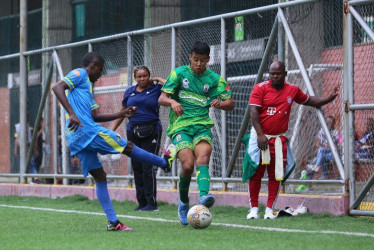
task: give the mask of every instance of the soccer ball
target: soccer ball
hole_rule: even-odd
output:
[[[195,205],[189,209],[187,216],[188,224],[192,226],[193,228],[198,229],[203,229],[207,227],[211,224],[212,220],[212,215],[210,211],[206,206],[200,205]]]

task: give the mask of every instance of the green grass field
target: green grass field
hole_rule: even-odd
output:
[[[245,220],[249,209],[244,207],[236,208],[228,206],[223,207],[215,206],[211,208],[213,216],[213,223],[206,229],[198,230],[180,224],[177,217],[177,207],[163,203],[159,204],[160,212],[143,212],[133,211],[136,205],[132,202],[112,202],[120,220],[134,229],[134,232],[110,232],[106,231],[107,220],[98,201],[90,201],[85,197],[77,195],[69,197],[56,199],[49,199],[33,197],[4,196],[0,198],[0,249],[197,249],[202,248],[219,249],[370,249],[374,244],[374,218],[368,217],[353,218],[348,216],[334,217],[327,214],[316,215],[306,214],[293,217],[281,217],[274,220]]]

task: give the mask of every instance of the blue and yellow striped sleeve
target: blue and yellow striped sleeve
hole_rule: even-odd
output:
[[[67,83],[70,89],[70,90],[74,89],[79,82],[81,78],[81,72],[77,69],[72,71],[62,79],[64,80],[63,81]]]

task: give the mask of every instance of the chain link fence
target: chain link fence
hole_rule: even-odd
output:
[[[45,79],[46,71],[42,66],[52,62],[51,53],[56,50],[61,63],[63,75],[67,74],[70,70],[79,67],[83,55],[90,50],[100,53],[106,60],[103,75],[95,85],[94,91],[96,100],[101,108],[101,112],[114,112],[119,110],[125,89],[134,83],[133,70],[137,65],[146,65],[151,70],[151,76],[167,77],[173,66],[177,67],[189,63],[188,56],[192,44],[198,40],[206,41],[211,47],[209,67],[216,72],[225,76],[232,90],[232,97],[236,105],[233,111],[223,113],[219,110],[211,110],[210,114],[216,125],[212,128],[213,136],[213,150],[210,166],[213,190],[248,191],[247,183],[241,183],[242,163],[245,151],[242,145],[228,181],[226,177],[226,170],[236,142],[241,139],[238,135],[248,104],[249,99],[275,20],[279,21],[279,29],[277,38],[271,46],[271,52],[265,60],[267,69],[273,60],[285,61],[288,72],[287,81],[298,86],[306,93],[312,94],[303,75],[304,67],[310,80],[312,89],[316,96],[326,96],[333,92],[335,87],[339,87],[340,94],[335,101],[321,108],[322,117],[312,108],[295,104],[292,109],[288,135],[296,161],[296,168],[290,179],[290,184],[284,187],[287,193],[344,194],[344,179],[336,161],[344,161],[344,125],[343,72],[343,1],[316,1],[310,0],[284,3],[280,4],[286,23],[282,23],[278,15],[278,5],[270,5],[240,12],[182,23],[171,24],[150,29],[140,30],[74,44],[43,51],[29,56],[29,69],[28,108],[30,123],[34,124],[43,88],[40,82]],[[4,137],[10,140],[1,145],[3,152],[10,152],[1,156],[1,174],[19,173],[19,166],[13,153],[15,125],[19,120],[18,58],[0,58],[0,66],[6,74],[1,75],[2,81],[7,81],[7,85],[0,89],[4,114],[3,129]],[[39,173],[48,174],[64,177],[68,174],[76,174],[72,163],[66,152],[54,144],[53,137],[57,135],[59,121],[63,118],[52,95],[49,95],[43,116],[46,125],[43,133],[44,141],[43,161]],[[374,69],[373,42],[358,23],[354,20],[354,98],[357,103],[372,103],[373,69]],[[108,155],[99,157],[113,185],[122,186],[132,185],[132,173],[127,157],[122,155]],[[334,127],[339,138],[326,147],[336,149],[338,159],[331,158],[324,166],[316,166],[316,158],[320,147],[319,134],[328,117],[335,119]],[[354,166],[357,185],[364,185],[373,173],[373,156],[370,143],[366,143],[364,149],[369,147],[365,160],[357,153]],[[354,130],[357,140],[374,127],[367,122],[374,116],[371,110],[354,112]],[[159,171],[159,187],[171,188],[175,187],[180,166],[178,160],[171,175]],[[357,10],[373,30],[374,3],[357,6]],[[162,147],[169,143],[165,134],[168,124],[169,109],[161,107],[160,116],[163,127]],[[126,139],[125,122],[116,130]],[[55,82],[61,77],[56,66],[53,81]],[[54,156],[56,150],[59,159],[56,167]],[[111,128],[112,121],[101,125]],[[185,1],[181,1],[182,5],[175,9],[183,8]],[[372,197],[368,196],[365,201],[372,201]],[[246,134],[251,129],[248,123]],[[266,72],[262,80],[268,79]],[[10,71],[9,65],[16,65]],[[300,67],[299,59],[301,59],[303,67]],[[265,180],[263,190],[267,189]],[[289,27],[290,35],[285,31]],[[299,184],[306,184],[301,189]]]
[[[354,90],[353,97],[355,104],[369,105],[373,105],[374,75],[373,71],[374,63],[372,59],[374,58],[374,48],[373,44],[374,40],[374,3],[361,3],[353,5],[350,10],[352,14],[357,13],[353,19],[353,43],[354,41],[353,56],[354,60],[353,67],[354,72],[353,81],[353,86]],[[357,209],[362,210],[369,210],[373,211],[374,189],[372,180],[374,172],[374,107],[363,110],[357,110],[353,112],[354,116],[353,120],[354,128],[354,154],[352,175],[354,182],[352,197],[356,198],[361,202]],[[362,24],[359,23],[359,19],[362,19],[372,33],[370,37]],[[351,209],[355,209],[358,207],[353,207],[351,202]]]

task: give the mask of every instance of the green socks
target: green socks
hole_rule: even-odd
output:
[[[208,194],[209,193],[210,183],[209,169],[208,165],[199,165],[201,166],[197,166],[197,171],[196,176],[197,182],[199,189],[200,193],[200,197],[201,197]]]
[[[197,166],[196,178],[200,193],[200,197],[208,194],[209,192],[210,186],[210,182],[209,169],[208,165],[199,165],[201,166]],[[188,204],[189,202],[189,198],[188,196],[190,183],[191,181],[191,177],[187,178],[183,177],[180,173],[179,178],[179,191],[180,199],[183,203]]]
[[[189,198],[188,196],[190,183],[191,181],[191,177],[187,178],[184,178],[180,173],[179,178],[179,191],[180,199],[184,204],[188,204],[189,202]]]

